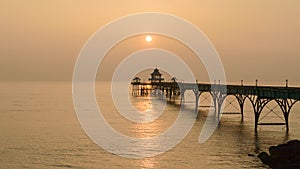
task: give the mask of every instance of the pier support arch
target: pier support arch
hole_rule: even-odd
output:
[[[227,95],[227,93],[223,93],[222,91],[215,90],[210,92],[212,96],[214,104],[215,109],[215,113],[218,119],[218,121],[220,121],[220,117],[222,105]]]
[[[255,132],[257,132],[258,123],[260,115],[263,109],[272,99],[266,98],[262,98],[258,96],[254,95],[247,96],[249,99],[253,107],[254,112],[255,116]]]
[[[289,130],[289,114],[292,107],[297,101],[298,100],[289,99],[285,98],[287,99],[275,99],[275,100],[278,104],[281,109],[284,116],[286,128],[286,132],[290,131]]]
[[[248,98],[244,95],[240,94],[236,94],[233,96],[235,96],[237,100],[240,107],[240,112],[241,110],[240,114],[241,112],[241,121],[244,121],[244,107],[245,99]]]
[[[184,94],[186,90],[187,89],[181,88],[180,89],[180,105],[184,104],[185,102],[185,98]]]
[[[196,117],[198,120],[199,116],[199,102],[200,96],[202,92],[200,92],[198,88],[194,89],[193,90],[193,91],[195,95],[195,111],[197,115]]]

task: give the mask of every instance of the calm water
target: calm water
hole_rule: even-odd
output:
[[[223,115],[220,126],[209,140],[203,144],[198,143],[198,138],[206,116],[206,112],[201,112],[201,115],[190,132],[184,140],[170,151],[154,157],[142,159],[128,159],[107,152],[99,147],[90,140],[81,127],[74,111],[72,99],[71,82],[1,82],[0,88],[0,168],[74,168],[79,169],[88,168],[128,168],[132,169],[153,168],[203,168],[207,169],[258,168],[267,168],[255,157],[248,156],[248,154],[256,154],[262,151],[266,151],[270,145],[282,143],[292,139],[300,139],[300,108],[299,104],[293,108],[290,117],[290,132],[287,136],[283,126],[261,126],[256,136],[254,132],[254,117],[249,102],[246,103],[245,121],[241,123],[239,115]],[[148,124],[139,124],[130,122],[121,117],[114,108],[110,95],[110,86],[106,83],[98,83],[96,90],[98,103],[108,122],[117,130],[127,135],[135,137],[142,137],[153,136],[167,129],[174,121],[178,113],[178,106],[167,105],[164,114],[157,120]],[[132,98],[132,103],[139,109],[143,111],[151,108],[151,101],[147,98]],[[275,119],[276,115],[271,113],[265,120]],[[273,110],[281,115],[278,107]],[[235,109],[233,104],[226,109]],[[114,147],[118,150],[122,145]],[[269,107],[272,109],[272,103]]]

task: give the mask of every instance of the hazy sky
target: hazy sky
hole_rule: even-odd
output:
[[[237,0],[216,1],[212,0],[207,1],[195,0],[109,0],[104,1],[64,0],[42,1],[38,0],[0,0],[0,59],[0,81],[29,80],[71,80],[74,66],[77,57],[84,44],[90,36],[102,26],[119,17],[139,12],[160,12],[169,13],[184,18],[200,28],[209,38],[217,49],[223,63],[228,81],[235,82],[241,79],[251,82],[257,79],[266,82],[284,82],[286,78],[291,81],[300,83],[299,69],[300,57],[300,24],[299,20],[300,12],[300,0],[294,0],[249,0],[245,1]]]

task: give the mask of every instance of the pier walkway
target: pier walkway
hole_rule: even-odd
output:
[[[296,102],[300,100],[300,88],[296,87],[288,87],[288,84],[284,87],[270,86],[257,86],[257,82],[255,86],[233,85],[216,84],[194,83],[185,83],[173,81],[174,82],[162,82],[160,81],[156,82],[152,81],[148,83],[143,83],[136,79],[132,83],[132,94],[136,96],[142,96],[147,94],[153,90],[158,90],[167,97],[171,98],[177,95],[180,97],[180,105],[185,103],[184,93],[188,90],[192,90],[195,95],[195,110],[198,114],[199,104],[199,99],[201,94],[207,92],[211,94],[214,105],[215,113],[220,121],[221,108],[223,103],[227,96],[233,95],[237,99],[240,109],[240,113],[243,121],[244,113],[244,104],[246,99],[249,99],[253,107],[254,112],[255,116],[255,131],[257,131],[257,125],[275,125],[284,124],[287,132],[289,129],[289,120],[288,122],[290,111],[291,109]],[[278,105],[281,109],[284,117],[285,123],[259,123],[259,119],[263,109],[271,100],[275,100]]]

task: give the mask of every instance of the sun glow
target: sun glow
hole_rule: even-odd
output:
[[[147,42],[151,42],[152,41],[152,37],[149,35],[147,35],[145,39]]]

